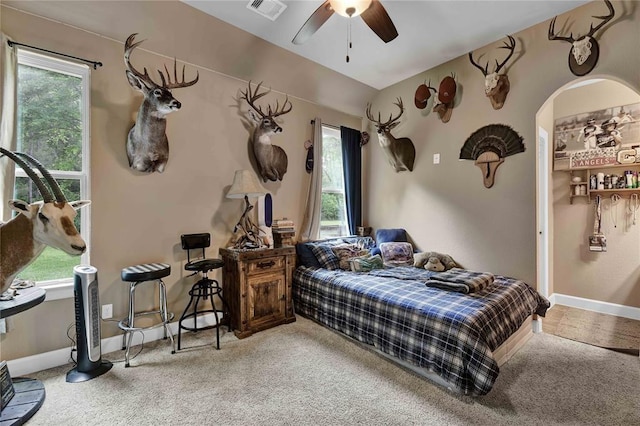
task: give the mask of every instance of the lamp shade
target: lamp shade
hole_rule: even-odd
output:
[[[257,197],[266,193],[266,192],[260,185],[251,171],[247,170],[237,170],[235,173],[233,182],[227,194],[227,198],[244,198],[245,196],[252,197]]]

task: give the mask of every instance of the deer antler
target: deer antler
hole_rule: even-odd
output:
[[[505,41],[504,40],[504,45],[499,48],[501,48],[510,50],[510,52],[507,57],[506,57],[502,63],[498,64],[498,62],[496,59],[496,67],[495,72],[498,73],[502,68],[509,60],[515,51],[516,43],[515,39],[510,35],[508,35],[509,42]]]
[[[399,119],[402,115],[404,111],[403,103],[401,98],[397,98],[397,102],[393,103],[400,108],[400,113],[395,117],[393,117],[393,114],[390,114],[390,119],[386,122],[382,124],[379,111],[378,115],[378,119],[373,118],[371,111],[371,104],[367,104],[366,114],[368,119],[373,122],[375,122],[378,127],[384,127],[389,125],[393,123]]]
[[[482,72],[485,77],[487,76],[488,72],[488,63],[486,64],[484,68],[482,68],[479,64],[474,61],[473,57],[472,52],[469,52],[468,55],[471,63]]]
[[[134,43],[136,32],[128,37],[125,43],[124,61],[128,71],[129,71],[141,80],[149,87],[162,87],[169,89],[188,87],[194,85],[199,79],[199,74],[197,71],[196,79],[185,83],[185,67],[183,64],[182,77],[182,81],[178,82],[176,61],[174,58],[174,82],[171,81],[171,77],[166,65],[164,67],[167,75],[165,81],[165,77],[162,71],[158,70],[162,82],[159,86],[150,76],[145,66],[143,75],[132,66],[130,62],[130,56],[132,51],[145,40]]]
[[[258,84],[254,92],[252,94],[251,87],[251,81],[249,81],[246,92],[241,91],[241,98],[246,100],[248,104],[253,110],[259,114],[264,118],[268,117],[268,114],[266,114],[262,111],[260,106],[256,106],[254,103],[255,101],[264,96],[270,92],[270,90],[260,93],[259,92],[262,82]]]
[[[144,69],[144,75],[138,71],[131,65],[130,60],[130,56],[132,51],[139,45],[146,40],[139,41],[133,44],[135,37],[138,33],[135,33],[130,35],[127,39],[125,43],[124,61],[127,69],[129,71],[145,83],[149,87],[158,87],[159,85],[153,81],[147,71],[146,66]]]
[[[268,112],[264,113],[260,106],[255,106],[255,101],[269,93],[271,90],[260,93],[259,92],[262,82],[258,84],[254,92],[251,91],[251,82],[250,80],[246,91],[241,91],[241,98],[246,100],[250,107],[264,118],[270,117],[274,118],[292,111],[292,105],[288,98],[288,94],[282,106],[282,110],[280,110],[279,102],[277,99],[275,111],[273,111],[271,105],[268,105]],[[290,108],[286,108],[288,102]]]
[[[609,0],[604,0],[605,4],[606,4],[610,14],[603,16],[592,16],[593,18],[602,20],[595,28],[592,22],[590,25],[590,29],[588,33],[585,37],[592,37],[598,30],[612,19],[615,15],[615,11],[612,4]],[[557,16],[552,19],[549,27],[548,36],[548,40],[561,40],[573,43],[577,40],[573,38],[573,34],[571,32],[569,37],[562,37],[554,34],[555,30],[554,28]]]
[[[183,65],[182,74],[182,81],[178,83],[177,69],[177,65],[174,57],[174,82],[171,81],[170,74],[165,64],[164,66],[167,77],[167,81],[165,84],[165,79],[162,71],[158,69],[158,72],[162,81],[162,86],[165,88],[170,89],[188,87],[194,85],[199,79],[199,73],[198,71],[195,79],[189,82],[185,82],[185,65]]]
[[[507,35],[509,41],[504,41],[504,45],[499,47],[501,48],[510,50],[509,54],[504,60],[500,64],[496,58],[496,67],[494,71],[497,74],[502,68],[509,60],[515,51],[516,43],[515,39],[511,36]],[[473,52],[469,52],[468,55],[471,63],[482,72],[485,77],[488,75],[488,61],[484,68],[483,68],[473,60]]]
[[[277,117],[281,115],[283,115],[291,111],[292,109],[292,105],[290,101],[288,99],[288,95],[286,95],[286,97],[282,107],[282,110],[278,110],[280,109],[278,100],[276,100],[276,107],[274,112],[273,113],[270,104],[269,106],[269,116],[273,117]],[[289,103],[289,107],[287,110],[286,107],[287,103]]]
[[[555,30],[555,24],[557,17],[557,16],[552,19],[552,20],[549,27],[548,34],[548,39],[551,40],[557,40],[566,41],[570,43],[574,43],[575,41],[571,32],[569,37],[567,37],[559,36],[554,34]]]
[[[603,26],[611,20],[615,15],[615,11],[612,4],[609,0],[604,0],[609,10],[609,14],[605,16],[591,16],[594,18],[603,20],[603,21],[594,28],[592,23],[590,26],[589,34],[588,32],[587,37],[592,37],[596,31],[597,31]]]

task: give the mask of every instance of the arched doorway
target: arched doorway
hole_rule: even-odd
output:
[[[556,90],[536,113],[536,122],[537,234],[537,262],[538,290],[553,303],[559,303],[640,320],[640,223],[634,227],[629,226],[622,232],[624,203],[610,208],[607,213],[611,218],[608,224],[611,228],[612,246],[608,253],[597,254],[589,253],[587,239],[593,225],[593,204],[588,204],[586,197],[569,205],[570,172],[553,172],[554,124],[555,120],[566,115],[568,111],[584,113],[627,104],[640,103],[640,94],[624,82],[607,76],[590,76],[577,79]],[[622,246],[632,247],[627,260],[622,259],[628,254],[617,252]],[[640,138],[636,142],[640,146]],[[594,275],[594,279],[586,278]],[[602,278],[610,276],[610,280]]]

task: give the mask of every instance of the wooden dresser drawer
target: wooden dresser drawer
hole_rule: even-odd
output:
[[[274,272],[284,270],[286,263],[286,259],[283,255],[278,257],[269,257],[260,259],[256,259],[252,260],[246,262],[246,272],[248,276],[270,272]]]

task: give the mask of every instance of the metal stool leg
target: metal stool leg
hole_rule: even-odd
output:
[[[220,337],[219,332],[220,320],[218,315],[218,311],[215,306],[214,301],[214,289],[213,285],[214,280],[209,280],[207,283],[207,291],[211,305],[215,317],[216,327],[216,349],[219,350],[220,348]]]
[[[174,340],[173,335],[169,327],[169,319],[167,311],[166,291],[166,287],[163,281],[160,279],[158,280],[159,288],[159,296],[160,306],[159,308],[161,317],[163,322],[164,334],[164,339],[167,339],[167,334],[170,339],[172,347],[172,354],[175,354],[175,344]]]
[[[188,311],[193,301],[193,297],[190,297],[190,299],[187,305],[180,318],[178,328],[178,350],[182,349],[181,348],[181,337],[182,323],[187,316]]]
[[[134,327],[135,313],[135,292],[138,282],[130,282],[129,301],[128,324],[129,329]],[[130,349],[132,341],[133,335],[133,331],[126,329],[122,339],[126,339],[125,354],[125,367],[130,367],[129,359]]]
[[[228,331],[231,332],[232,330],[232,323],[230,315],[230,308],[222,294],[222,289],[219,285],[219,284],[217,280],[211,280],[215,283],[216,293],[220,299],[222,303],[223,307],[223,311],[224,317],[228,318]]]

